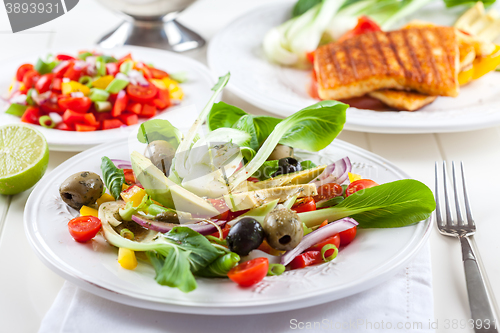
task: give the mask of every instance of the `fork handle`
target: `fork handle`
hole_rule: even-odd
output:
[[[488,289],[484,277],[485,274],[479,266],[478,259],[473,249],[470,239],[466,236],[460,236],[459,239],[461,244],[468,296],[470,306],[471,316],[474,321],[474,329],[476,333],[499,333],[499,324],[495,315],[493,295]]]

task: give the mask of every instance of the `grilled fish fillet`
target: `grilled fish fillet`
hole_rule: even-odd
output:
[[[425,94],[435,96],[457,96],[459,91],[458,77],[459,63],[459,56],[457,38],[454,28],[448,27],[423,27],[387,32],[376,32],[356,36],[342,42],[328,44],[319,48],[316,52],[314,65],[318,81],[318,93],[321,99],[343,99],[361,96],[374,91],[384,89],[412,90]]]
[[[380,90],[368,94],[369,96],[377,99],[389,106],[398,110],[407,111],[414,111],[419,109],[431,103],[436,100],[437,96],[431,96],[425,95],[418,93],[405,91],[393,90]]]

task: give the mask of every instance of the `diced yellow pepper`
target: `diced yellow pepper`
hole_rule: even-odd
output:
[[[98,217],[98,212],[96,209],[86,206],[82,206],[80,210],[80,216],[93,216]]]
[[[170,91],[169,92],[170,99],[177,100],[182,100],[184,96],[183,89],[179,86],[178,82],[167,77],[166,78],[160,79],[150,79],[150,80],[154,85],[160,89],[166,90]]]
[[[150,79],[151,82],[158,88],[164,90],[168,89],[168,86],[162,81],[164,80],[158,79]]]
[[[473,62],[474,71],[472,79],[475,80],[490,72],[495,70],[500,64],[500,46],[497,45],[494,52],[487,56],[478,58]]]
[[[349,180],[351,183],[358,180],[362,179],[362,177],[360,175],[352,173],[349,172],[348,174]]]
[[[110,82],[112,82],[115,76],[109,75],[98,78],[97,80],[96,80],[92,82],[93,87],[95,87],[99,89],[106,89]]]
[[[99,206],[103,203],[113,201],[115,201],[114,197],[109,194],[105,193],[96,201],[97,206]]]
[[[474,66],[471,66],[470,68],[464,71],[459,73],[458,78],[459,83],[460,85],[464,85],[468,83],[473,80],[472,79],[474,74]]]
[[[146,191],[138,186],[133,186],[133,187],[129,189],[125,192],[121,192],[121,196],[124,201],[128,203],[128,202],[132,202],[133,207],[137,207],[141,203],[143,199],[146,194]]]
[[[74,92],[82,92],[87,97],[90,93],[90,88],[78,82],[74,81],[69,81],[71,82],[63,82],[61,86],[62,92],[63,94],[68,95]]]
[[[118,262],[121,266],[122,267],[126,269],[131,270],[135,269],[137,266],[137,260],[134,251],[129,249],[123,248],[119,248],[118,255]]]
[[[123,191],[127,190],[130,186],[124,183],[123,185],[122,183],[122,191]]]

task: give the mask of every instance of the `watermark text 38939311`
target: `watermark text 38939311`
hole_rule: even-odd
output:
[[[61,16],[75,7],[80,0],[3,0],[13,33],[23,31],[48,22]]]

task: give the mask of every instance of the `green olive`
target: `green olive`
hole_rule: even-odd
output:
[[[286,251],[294,248],[301,242],[303,235],[303,226],[296,212],[283,207],[284,208],[278,208],[267,214],[263,222],[262,226],[266,235],[266,239],[270,246],[278,250],[282,250]]]
[[[154,165],[164,173],[168,176],[172,162],[172,160],[174,157],[176,149],[168,142],[163,140],[158,140],[150,142],[145,151],[145,157],[149,158]]]
[[[67,178],[60,186],[60,195],[63,201],[71,207],[79,210],[84,205],[94,204],[102,195],[104,186],[102,179],[96,173],[90,172],[79,172]]]
[[[281,160],[279,159],[290,157],[294,157],[294,152],[293,148],[285,145],[279,144],[278,144],[270,155],[267,160],[269,161],[274,160]]]

